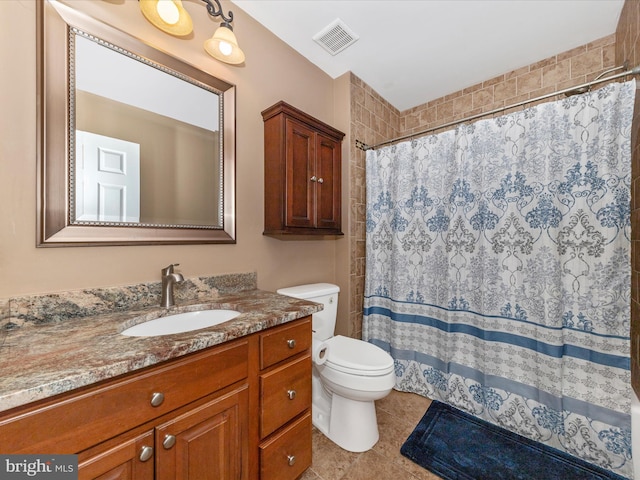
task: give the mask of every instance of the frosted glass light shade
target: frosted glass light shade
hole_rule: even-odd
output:
[[[145,18],[156,27],[165,32],[177,36],[185,36],[190,34],[193,30],[193,23],[190,16],[183,6],[181,0],[139,0],[140,9]],[[163,10],[168,12],[177,11],[179,16],[174,24],[172,18],[160,16]],[[171,2],[174,6],[164,6],[169,8],[162,9],[162,2]]]
[[[238,45],[235,35],[230,29],[224,26],[220,26],[213,35],[213,37],[204,42],[204,50],[210,55],[220,61],[231,64],[239,64],[245,61],[245,55]]]

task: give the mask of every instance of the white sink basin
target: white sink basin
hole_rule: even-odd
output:
[[[186,332],[218,325],[239,316],[240,312],[233,310],[216,309],[214,310],[206,310],[182,313],[167,316],[144,322],[133,326],[123,331],[122,334],[128,336],[141,337],[166,335]]]

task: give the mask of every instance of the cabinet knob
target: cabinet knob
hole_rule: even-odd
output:
[[[140,453],[139,458],[140,461],[145,462],[152,458],[153,454],[153,448],[149,446],[143,446],[141,449]]]
[[[294,390],[289,390],[287,391],[287,395],[289,399],[290,400],[291,400],[295,399],[296,395],[296,391]]]
[[[310,181],[315,182],[317,181],[317,177],[315,175],[311,177],[310,180]]]
[[[150,402],[153,407],[157,407],[161,405],[163,403],[164,399],[164,394],[159,392],[154,392],[151,397],[151,401]]]
[[[318,178],[317,182],[321,184],[324,182],[323,178],[321,177],[319,178]]]
[[[165,449],[169,449],[174,446],[176,441],[176,437],[174,435],[166,434],[162,444]]]
[[[287,344],[290,349],[294,349],[296,345],[296,340],[294,339],[289,339],[288,341],[287,339]]]
[[[293,455],[288,455],[287,458],[287,462],[289,466],[293,466],[294,465],[296,461],[296,457]]]

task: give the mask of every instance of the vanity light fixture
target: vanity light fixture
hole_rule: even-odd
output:
[[[161,30],[174,36],[187,36],[193,31],[193,23],[189,14],[184,8],[181,0],[138,0],[141,12],[148,21]],[[239,46],[232,28],[233,14],[230,10],[227,17],[224,13],[219,0],[200,0],[206,4],[207,12],[213,17],[221,16],[222,22],[212,37],[204,42],[204,48],[207,53],[218,60],[231,64],[239,64],[244,62],[245,56]]]

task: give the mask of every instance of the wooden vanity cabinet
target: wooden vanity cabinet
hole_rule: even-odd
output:
[[[301,319],[89,387],[66,393],[49,400],[18,408],[0,415],[0,453],[78,453],[79,479],[234,480],[274,479],[283,480],[296,478],[311,464],[311,360],[311,318]]]
[[[341,235],[341,142],[345,134],[282,101],[262,112],[264,124],[265,160],[265,192],[264,235]]]

